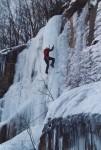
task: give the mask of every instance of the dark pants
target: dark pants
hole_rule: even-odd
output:
[[[48,73],[49,65],[49,60],[52,60],[51,66],[54,67],[55,58],[51,57],[48,57],[44,58],[44,59],[47,65],[46,68],[46,73]]]

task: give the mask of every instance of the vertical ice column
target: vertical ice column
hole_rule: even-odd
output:
[[[59,150],[63,150],[63,137],[60,137],[59,140]]]
[[[54,129],[53,132],[53,150],[55,150],[56,142],[56,129]]]
[[[6,58],[6,54],[1,54],[0,57],[0,68],[2,75],[4,75],[5,67]]]
[[[49,144],[48,139],[48,133],[46,136],[46,140],[45,138],[46,142],[46,150],[48,150],[48,142]]]

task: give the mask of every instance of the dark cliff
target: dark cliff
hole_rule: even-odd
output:
[[[7,91],[10,86],[13,82],[15,70],[15,64],[17,59],[17,55],[24,49],[26,48],[26,45],[23,45],[19,46],[13,47],[10,49],[6,49],[1,51],[0,54],[0,68],[1,66],[0,73],[0,98],[4,97],[3,96]]]

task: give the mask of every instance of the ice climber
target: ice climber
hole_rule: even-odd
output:
[[[55,58],[49,56],[49,52],[52,51],[53,51],[54,47],[54,45],[51,49],[49,48],[45,48],[43,52],[44,54],[44,59],[46,63],[47,67],[46,65],[46,69],[45,73],[48,74],[49,64],[49,60],[53,60],[52,61],[50,65],[54,68],[54,66]]]

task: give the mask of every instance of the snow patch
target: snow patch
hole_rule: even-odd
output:
[[[70,115],[81,114],[85,113],[86,115],[87,113],[92,115],[93,114],[100,114],[101,112],[101,82],[97,82],[95,83],[94,83],[82,86],[78,88],[73,89],[69,91],[64,92],[54,103],[53,101],[50,107],[46,117],[45,122],[46,123],[48,118],[57,118],[62,117],[64,118]]]

